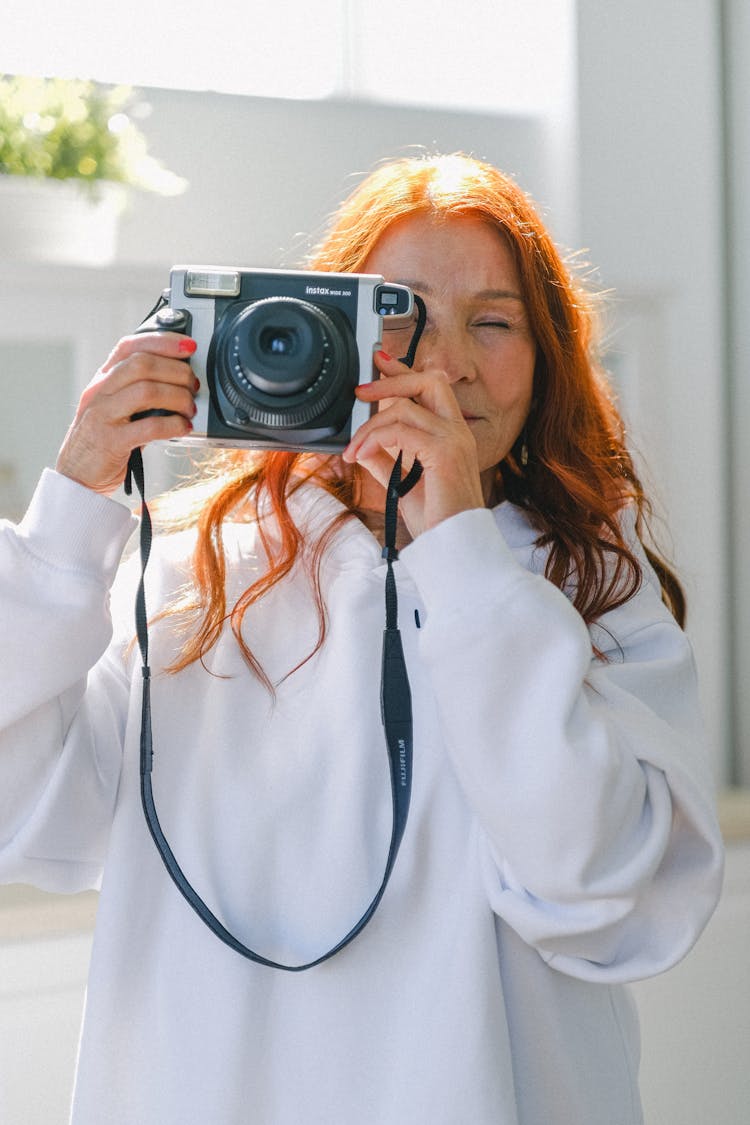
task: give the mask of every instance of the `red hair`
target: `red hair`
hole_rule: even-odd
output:
[[[626,445],[624,429],[595,350],[596,301],[564,263],[532,203],[513,180],[491,166],[462,155],[402,159],[379,166],[341,205],[326,236],[308,259],[309,269],[359,273],[381,237],[397,221],[419,214],[480,217],[503,234],[514,257],[537,354],[533,404],[522,439],[497,469],[498,493],[527,510],[549,553],[545,575],[558,587],[566,589],[587,625],[628,600],[643,580],[640,562],[623,536],[619,516],[626,504],[634,506],[636,531],[661,583],[663,598],[682,625],[686,606],[680,584],[662,559],[644,542],[649,506]],[[219,455],[213,495],[188,522],[197,522],[198,536],[194,559],[196,591],[190,606],[203,606],[199,628],[189,637],[174,671],[202,657],[215,643],[227,618],[249,663],[264,680],[263,673],[241,636],[240,627],[246,609],[289,573],[304,545],[287,507],[287,496],[305,480],[313,480],[336,495],[346,508],[312,552],[309,573],[321,623],[316,652],[325,638],[325,613],[317,574],[324,547],[342,521],[357,514],[357,470],[344,472],[340,460],[286,452],[254,453],[235,451]],[[278,545],[264,539],[270,568],[228,612],[225,602],[222,524],[247,499],[268,501],[281,533]],[[522,464],[518,449],[523,441],[530,452],[527,465]]]

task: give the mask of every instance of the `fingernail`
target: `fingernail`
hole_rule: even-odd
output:
[[[179,343],[178,350],[179,352],[185,354],[192,354],[196,351],[197,347],[196,341],[190,338],[186,338]]]
[[[393,357],[388,354],[388,353],[381,349],[377,353],[378,357],[382,359],[387,362],[391,362]]]
[[[198,378],[196,377],[194,381],[194,393],[198,392],[200,388],[200,382]]]

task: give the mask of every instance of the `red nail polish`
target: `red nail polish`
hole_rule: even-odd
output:
[[[393,357],[391,357],[388,353],[381,349],[377,354],[380,358],[387,362],[391,362]]]
[[[196,341],[190,338],[186,338],[180,342],[178,349],[180,353],[187,354],[192,354],[196,351],[197,347]]]

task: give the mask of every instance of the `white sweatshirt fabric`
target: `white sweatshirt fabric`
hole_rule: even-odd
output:
[[[417,538],[396,562],[400,622],[414,705],[414,779],[410,819],[390,884],[372,922],[344,952],[308,972],[286,973],[252,964],[219,942],[175,890],[148,835],[139,793],[140,657],[132,641],[137,557],[126,563],[109,595],[133,521],[126,509],[48,470],[21,525],[0,527],[0,602],[3,648],[0,718],[0,878],[68,893],[102,884],[71,1120],[77,1125],[632,1125],[642,1121],[637,1084],[639,1030],[625,982],[664,971],[690,950],[717,903],[723,850],[703,751],[693,661],[687,640],[663,606],[650,569],[638,594],[589,632],[565,595],[542,577],[545,558],[523,513],[509,504],[459,514]],[[229,630],[205,660],[175,675],[160,674],[182,644],[171,622],[150,627],[156,806],[182,870],[220,918],[246,945],[290,964],[312,959],[335,944],[359,917],[381,880],[391,827],[391,795],[379,700],[384,570],[378,542],[362,524],[353,520],[337,533],[321,565],[330,631],[318,654],[283,678],[316,644],[319,623],[302,566],[247,613],[245,635],[277,688],[275,702],[247,669]],[[189,578],[193,532],[158,538],[146,581],[150,616]],[[267,565],[255,524],[226,529],[228,607]],[[296,519],[312,537],[340,510],[334,498],[308,485],[291,502]]]

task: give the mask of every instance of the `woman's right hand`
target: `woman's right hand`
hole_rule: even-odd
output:
[[[178,333],[160,332],[128,336],[120,340],[82,395],[72,424],[65,438],[56,463],[57,471],[99,493],[111,494],[123,483],[131,450],[153,441],[181,437],[190,432],[195,409],[194,396],[198,388],[198,382],[187,360],[197,347],[192,339]],[[135,418],[141,411],[166,410],[169,414]]]

